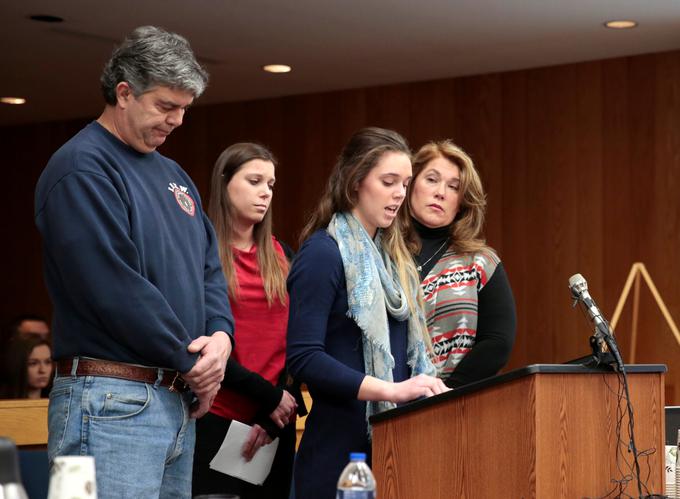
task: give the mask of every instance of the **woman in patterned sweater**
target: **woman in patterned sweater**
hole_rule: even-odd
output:
[[[514,342],[516,323],[514,299],[503,265],[495,251],[486,245],[482,233],[486,201],[481,181],[471,159],[464,151],[449,140],[427,143],[416,154],[413,164],[413,179],[410,187],[408,208],[418,237],[412,244],[423,291],[427,323],[433,349],[433,358],[438,374],[448,386],[455,388],[496,374],[507,362]]]

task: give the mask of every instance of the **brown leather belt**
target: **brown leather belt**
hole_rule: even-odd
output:
[[[130,364],[98,359],[78,358],[75,376],[92,376],[109,377],[151,384],[155,384],[158,379],[160,370],[162,378],[159,386],[168,387],[171,391],[186,392],[189,388],[178,371],[165,369],[139,366]],[[57,371],[60,376],[67,376],[71,375],[74,359],[56,361]]]

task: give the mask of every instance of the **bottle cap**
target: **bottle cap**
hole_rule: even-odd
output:
[[[0,485],[11,483],[21,483],[20,473],[16,446],[11,439],[4,437],[0,437]]]
[[[350,454],[350,461],[358,461],[356,460],[365,461],[366,459],[366,455],[365,453],[353,452],[351,453]]]

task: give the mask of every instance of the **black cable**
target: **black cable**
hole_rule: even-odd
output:
[[[639,456],[646,458],[647,474],[644,482],[646,491],[649,497],[653,497],[657,494],[649,494],[649,490],[647,489],[646,484],[650,480],[652,470],[650,462],[650,456],[656,453],[656,448],[651,448],[639,452]]]
[[[625,444],[621,437],[621,430],[623,423],[623,413],[621,409],[621,403],[623,398],[622,381],[620,376],[617,372],[617,387],[616,391],[609,385],[608,376],[603,374],[602,378],[605,386],[610,393],[615,397],[616,403],[614,418],[615,422],[614,431],[617,441],[615,458],[616,468],[618,473],[621,477],[620,479],[612,478],[609,481],[615,485],[603,496],[598,497],[597,499],[624,498],[635,499],[624,491],[633,479],[633,475],[624,472],[621,461],[623,461],[628,465],[626,460],[621,451]]]
[[[616,395],[617,402],[616,413],[616,435],[618,443],[616,454],[616,463],[617,469],[622,478],[620,480],[612,479],[617,485],[614,489],[600,499],[607,499],[615,490],[618,485],[619,491],[618,497],[633,497],[625,493],[625,489],[634,476],[637,480],[638,498],[657,496],[650,495],[647,483],[651,474],[651,466],[648,458],[657,451],[654,447],[638,453],[634,437],[634,415],[630,397],[627,376],[624,364],[608,323],[601,315],[597,315],[606,331],[596,328],[595,339],[600,336],[615,359],[618,384]],[[621,433],[624,416],[621,403],[625,397],[626,403],[626,411],[628,415],[628,429],[629,443],[623,442]],[[644,456],[647,460],[648,471],[646,481],[642,481],[638,456]],[[633,455],[633,465],[626,459],[620,449],[625,445]],[[620,462],[620,456],[632,474],[625,474]],[[607,381],[605,376],[605,384],[610,391],[614,393]],[[581,307],[581,312],[590,320],[585,310]],[[643,497],[643,486],[646,491]],[[584,308],[584,303],[579,300]]]
[[[626,443],[622,438],[622,427],[624,418],[624,414],[621,407],[624,394],[622,380],[620,375],[617,371],[617,379],[618,383],[616,392],[611,391],[616,396],[616,400],[615,421],[616,419],[615,434],[617,439],[616,452],[616,467],[621,479],[619,480],[612,479],[612,481],[617,481],[621,487],[620,494],[632,498],[632,496],[625,494],[625,490],[630,482],[633,480],[633,471],[628,461],[622,451],[622,448],[627,447]],[[625,473],[621,461],[627,465],[629,473]]]
[[[613,395],[616,399],[615,426],[615,432],[617,439],[616,462],[617,470],[622,479],[611,479],[611,482],[616,483],[615,487],[606,494],[598,499],[609,499],[615,492],[618,487],[618,494],[613,497],[622,497],[633,498],[629,494],[625,493],[625,489],[632,479],[634,471],[631,463],[626,458],[621,451],[623,448],[628,446],[622,437],[621,432],[625,415],[621,408],[621,403],[624,397],[623,382],[623,378],[621,374],[617,372],[617,387],[615,391],[610,384],[606,375],[602,376],[605,385],[609,393]],[[642,496],[647,499],[667,497],[662,495],[650,494],[647,485],[652,473],[650,460],[650,456],[656,453],[656,448],[650,448],[638,452],[638,457],[644,457],[647,469],[645,478],[641,483],[645,490],[646,495]],[[624,473],[621,461],[623,460],[630,473]]]
[[[637,486],[639,497],[643,497],[641,475],[637,449],[634,436],[634,416],[630,398],[627,376],[624,364],[615,341],[610,334],[603,334],[605,342],[614,356],[617,364],[618,370],[623,378],[623,386],[625,393],[626,406],[628,414],[629,443],[629,449],[633,454],[634,466],[635,468],[634,473],[637,480]],[[603,319],[604,326],[610,331],[609,324]],[[649,492],[645,484],[646,493]]]

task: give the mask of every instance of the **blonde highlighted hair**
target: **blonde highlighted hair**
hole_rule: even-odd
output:
[[[212,172],[208,214],[215,228],[218,241],[218,249],[223,271],[228,285],[228,291],[231,298],[238,298],[238,283],[234,266],[232,246],[235,212],[228,194],[227,186],[235,174],[246,162],[256,159],[270,161],[276,168],[276,160],[270,151],[262,145],[251,143],[236,143],[224,150],[217,159]],[[257,250],[257,260],[264,287],[266,298],[270,306],[277,299],[284,305],[287,299],[286,282],[289,267],[287,259],[274,248],[272,237],[272,209],[271,204],[262,221],[254,225],[253,235]]]
[[[355,206],[358,200],[357,188],[386,153],[401,153],[411,159],[411,152],[404,138],[395,131],[369,126],[356,132],[343,149],[331,173],[326,188],[315,211],[301,233],[300,242],[304,242],[316,230],[327,227],[334,213],[339,212],[350,212]],[[419,305],[419,300],[413,298],[419,295],[419,278],[414,262],[403,236],[409,225],[407,216],[402,209],[389,227],[382,230],[382,245],[396,267],[400,283],[407,296],[410,310],[414,313]]]
[[[415,155],[413,161],[413,176],[408,195],[407,211],[413,216],[410,207],[410,200],[413,193],[413,187],[418,177],[423,171],[429,162],[437,158],[444,158],[458,167],[460,171],[459,198],[460,202],[458,211],[451,226],[450,239],[452,248],[457,252],[467,254],[490,248],[486,244],[483,234],[486,206],[486,197],[480,177],[471,158],[465,151],[450,140],[426,143]],[[415,241],[417,253],[420,249],[420,240]]]

